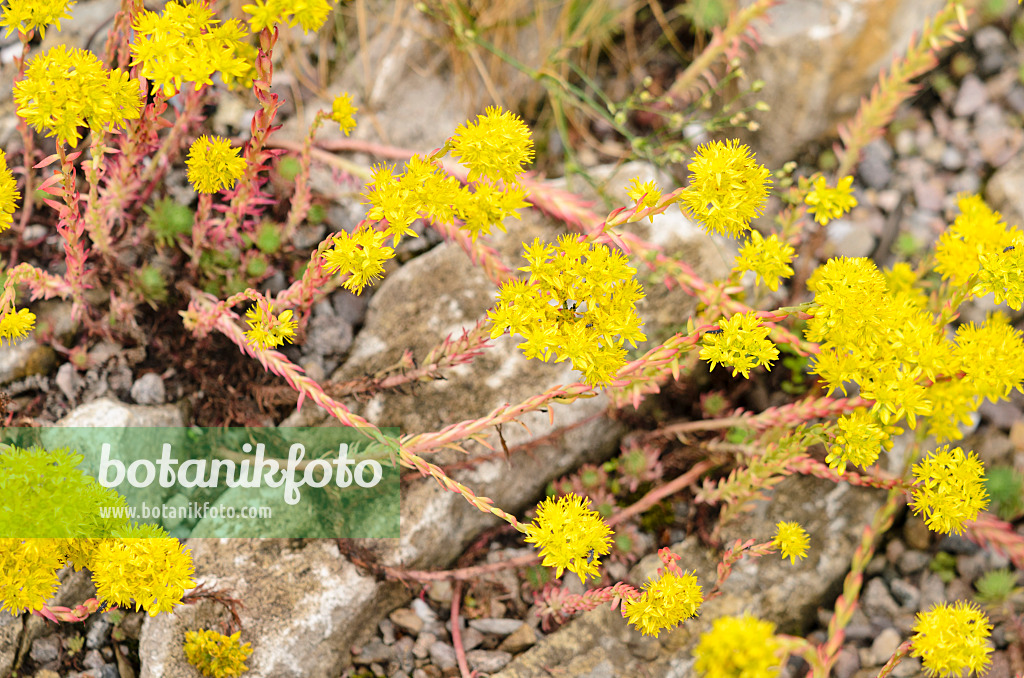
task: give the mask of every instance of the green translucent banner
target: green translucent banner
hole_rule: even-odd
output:
[[[390,461],[398,449],[397,430],[373,431],[342,427],[292,428],[148,428],[56,427],[0,429],[0,537],[97,538],[159,534],[158,528],[174,537],[317,538],[398,538],[400,500],[398,468]]]

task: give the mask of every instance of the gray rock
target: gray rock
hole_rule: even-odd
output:
[[[493,650],[473,650],[466,653],[467,662],[472,670],[478,671],[484,673],[494,673],[504,668],[512,660],[512,655],[506,652]]]
[[[964,77],[959,89],[953,108],[953,114],[957,117],[966,117],[975,114],[987,101],[987,92],[980,78],[973,74],[969,74]]]
[[[868,581],[862,597],[862,604],[866,613],[869,618],[877,616],[890,618],[898,612],[898,606],[881,578],[876,577]]]
[[[432,625],[437,624],[439,620],[436,612],[424,601],[418,598],[417,598],[412,601],[411,606],[412,611],[421,619],[424,624]]]
[[[794,150],[823,135],[854,113],[862,97],[868,94],[882,68],[888,68],[892,57],[942,5],[939,0],[916,2],[904,0],[888,5],[841,0],[833,3],[822,3],[815,0],[798,0],[773,6],[767,14],[768,20],[757,24],[762,44],[744,66],[751,78],[765,81],[765,88],[756,95],[770,105],[772,111],[755,138],[758,149],[758,160],[773,168],[792,158]]]
[[[17,639],[22,633],[22,618],[15,617],[5,610],[0,610],[0,676],[6,676],[14,666],[14,661],[17,654]]]
[[[505,636],[514,632],[520,628],[523,624],[522,620],[512,619],[504,619],[483,618],[479,619],[474,619],[469,621],[469,626],[483,633]]]
[[[59,656],[60,644],[60,637],[55,634],[45,637],[36,639],[32,643],[29,655],[34,661],[40,664],[45,664],[57,660]]]
[[[1008,224],[1024,224],[1024,192],[1020,191],[1020,186],[1024,184],[1024,156],[1018,156],[999,168],[990,178],[985,187],[985,198],[992,209],[1000,212]]]
[[[867,186],[877,189],[887,188],[892,178],[892,172],[891,163],[893,155],[892,148],[882,139],[870,142],[864,149],[864,154],[858,169],[861,178]]]
[[[109,636],[110,630],[113,626],[110,621],[101,617],[97,617],[91,621],[88,631],[86,632],[85,645],[87,649],[97,649],[106,644]]]
[[[884,664],[890,659],[903,640],[901,636],[897,630],[891,627],[883,630],[878,635],[873,642],[870,650],[871,658],[871,664],[877,666]]]
[[[927,611],[946,600],[946,587],[938,575],[929,571],[925,571],[922,575],[920,589],[921,593],[920,608],[921,611]]]
[[[855,650],[848,648],[843,648],[838,654],[833,670],[836,678],[851,678],[861,666],[859,658]]]
[[[378,627],[380,631],[382,639],[385,645],[390,645],[394,644],[396,639],[395,630],[395,624],[389,619],[384,619],[379,622]]]
[[[416,658],[421,659],[426,658],[429,654],[429,649],[434,642],[437,641],[437,637],[431,633],[424,632],[419,635],[416,640],[412,649],[413,654]]]
[[[353,328],[348,322],[336,316],[315,315],[309,323],[306,341],[303,348],[306,353],[313,353],[325,356],[338,355],[343,354],[349,350],[353,341]]]
[[[486,639],[483,633],[473,628],[461,629],[461,640],[464,651],[469,651],[481,646]]]
[[[101,654],[98,650],[88,650],[86,653],[82,662],[83,666],[88,669],[99,669],[106,663]]]
[[[84,671],[71,673],[67,674],[66,678],[121,678],[116,664],[105,664],[99,667],[90,669]]]
[[[498,649],[514,654],[517,654],[526,650],[536,644],[537,640],[537,635],[535,630],[528,624],[524,624],[504,639],[498,647]]]
[[[916,657],[904,657],[898,665],[893,670],[892,675],[896,678],[916,678],[922,675],[922,664],[920,659]],[[986,678],[995,678],[995,676],[991,676],[986,672]]]
[[[359,654],[353,653],[353,663],[359,665],[367,665],[375,663],[385,663],[391,660],[395,657],[395,649],[391,646],[387,645],[379,638],[373,637],[370,641],[361,647]]]
[[[166,398],[165,386],[163,380],[158,374],[150,372],[143,375],[132,384],[130,394],[133,400],[137,403],[144,405],[160,405],[164,403]]]
[[[455,650],[451,644],[440,641],[436,641],[430,646],[429,651],[430,658],[432,663],[443,671],[450,669],[456,666],[457,662]]]
[[[900,578],[895,578],[889,582],[889,587],[894,598],[905,608],[917,611],[920,601],[920,591],[914,586],[905,580]]]

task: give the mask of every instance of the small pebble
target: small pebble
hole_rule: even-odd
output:
[[[471,669],[484,673],[494,673],[499,671],[505,667],[512,659],[512,655],[506,652],[493,650],[474,650],[466,653],[466,658]]]
[[[416,658],[423,659],[429,655],[429,648],[438,638],[432,633],[423,632],[418,636],[412,649],[413,654]]]
[[[59,655],[60,637],[56,635],[51,635],[46,637],[37,639],[32,642],[31,648],[29,654],[32,660],[39,664],[45,664],[49,662],[57,660]]]
[[[438,621],[438,617],[435,611],[431,608],[429,604],[418,598],[417,598],[412,601],[411,606],[413,610],[425,624],[436,624]]]
[[[537,640],[537,636],[535,630],[527,624],[523,624],[521,627],[505,638],[497,649],[516,654],[522,652],[536,644]]]
[[[165,387],[163,380],[158,374],[152,372],[142,375],[131,385],[130,394],[132,398],[136,403],[146,405],[156,405],[163,404],[166,398]]]
[[[440,641],[436,641],[429,647],[429,654],[431,662],[443,671],[455,667],[457,663],[455,650],[453,646],[447,643]]]
[[[424,619],[411,608],[399,608],[391,613],[389,616],[390,621],[397,627],[415,636],[419,634],[423,628],[424,624]]]
[[[395,624],[389,619],[384,619],[379,622],[378,626],[380,630],[382,640],[385,645],[393,645],[396,639],[395,630]]]
[[[523,624],[522,620],[512,619],[505,619],[484,618],[470,620],[469,626],[483,633],[505,636],[514,632],[520,628]]]
[[[394,649],[384,644],[380,638],[375,637],[361,647],[358,654],[353,654],[353,663],[361,665],[367,665],[375,663],[384,663],[394,657]]]
[[[871,660],[871,665],[878,666],[885,664],[892,656],[903,640],[897,629],[889,627],[880,632],[872,644],[870,651]]]

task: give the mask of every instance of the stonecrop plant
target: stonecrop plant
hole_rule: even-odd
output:
[[[984,399],[997,401],[1024,389],[1024,337],[1001,312],[991,312],[982,323],[956,323],[963,303],[984,297],[1018,311],[1024,303],[1024,238],[976,195],[959,196],[959,214],[925,261],[882,269],[869,259],[837,257],[820,264],[806,280],[807,302],[764,311],[747,304],[746,281],[774,292],[794,275],[794,262],[809,238],[856,206],[850,173],[864,145],[883,130],[918,75],[964,30],[962,2],[949,0],[840,135],[839,173],[779,182],[748,147],[732,139],[708,141],[691,151],[686,186],[669,191],[638,177],[623,188],[630,201],[603,218],[577,197],[526,174],[535,154],[530,129],[519,116],[495,105],[459,127],[433,152],[373,166],[362,197],[366,218],[323,238],[284,290],[267,292],[272,252],[311,215],[309,173],[314,135],[326,119],[347,136],[359,120],[352,95],[340,92],[307,133],[285,223],[268,222],[267,163],[284,152],[267,146],[281,101],[271,90],[279,23],[317,31],[330,13],[330,3],[259,0],[242,8],[250,20],[219,20],[204,3],[171,1],[158,13],[123,0],[103,57],[61,44],[29,59],[34,32],[59,23],[71,4],[8,0],[1,23],[23,43],[14,93],[24,154],[21,187],[0,151],[0,227],[18,236],[26,225],[36,189],[49,195],[66,266],[59,274],[23,261],[7,268],[0,299],[0,342],[15,343],[32,333],[36,316],[19,296],[68,299],[87,337],[139,337],[139,309],[159,303],[170,282],[141,252],[168,254],[182,263],[175,287],[186,297],[181,322],[196,340],[219,333],[307,400],[386,447],[398,464],[421,473],[521,532],[543,566],[602,583],[602,560],[612,557],[616,526],[576,492],[559,492],[541,501],[531,522],[514,517],[428,461],[429,454],[485,441],[489,430],[602,391],[614,407],[634,406],[701,362],[750,380],[780,364],[780,345],[806,361],[823,392],[770,410],[708,421],[711,429],[748,421],[758,437],[757,450],[723,477],[706,476],[697,500],[721,505],[724,525],[790,473],[888,489],[884,505],[869,520],[823,644],[775,634],[772,623],[749,616],[715,620],[694,651],[702,675],[774,675],[790,653],[806,658],[815,677],[826,678],[834,666],[876,539],[905,502],[938,534],[964,534],[1024,562],[1024,544],[1009,526],[988,518],[984,467],[973,452],[951,447]],[[439,430],[387,438],[276,349],[302,335],[313,305],[339,286],[357,295],[381,280],[402,239],[415,236],[418,221],[460,246],[499,288],[493,305],[471,333],[436,347],[427,367],[403,380],[430,380],[449,368],[470,362],[504,333],[517,337],[524,358],[571,365],[580,379]],[[170,611],[193,585],[191,561],[177,540],[123,523],[102,526],[100,538],[84,540],[80,518],[111,498],[74,474],[75,456],[23,450],[0,454],[2,484],[64,483],[30,513],[61,529],[43,539],[0,538],[0,596],[8,613],[30,610],[54,620],[79,621],[102,606],[133,605],[152,614]],[[761,534],[727,545],[713,583],[678,565],[683,556],[662,548],[658,575],[636,587],[623,581],[573,594],[553,583],[537,594],[537,611],[549,621],[608,603],[643,635],[659,636],[695,618],[704,604],[719,595],[736,561],[776,554],[794,565],[821,549],[796,521],[779,521],[774,535]],[[922,614],[909,645],[930,672],[946,675],[985,667],[989,626],[979,611],[960,604]],[[713,237],[736,239],[739,254],[726,280],[708,281],[630,227],[676,208]],[[250,88],[259,105],[241,147],[200,127],[206,94],[217,76],[226,86]],[[651,346],[643,329],[641,274],[700,299],[700,309],[671,336]],[[487,243],[493,231],[533,207],[568,226],[555,242],[522,243],[524,265],[513,269]],[[182,640],[185,654],[205,675],[238,676],[251,649],[238,636],[192,631]],[[72,610],[47,606],[64,563],[92,571],[98,598]],[[176,162],[198,195],[196,211],[171,209],[160,187]],[[771,2],[761,0],[733,17],[724,34],[736,42]],[[889,474],[879,462],[908,428],[913,434],[901,473]],[[668,493],[655,457],[643,452],[636,476]],[[37,162],[35,132],[53,141],[56,152]],[[694,485],[712,466],[702,461],[672,492]],[[773,189],[784,207],[762,221]],[[172,121],[161,117],[175,94],[181,99]],[[143,229],[129,217],[143,208],[152,219]],[[37,186],[32,172],[59,163]],[[15,519],[0,505],[0,526]],[[102,300],[86,291],[108,285]],[[658,500],[643,498],[636,513]],[[77,188],[81,171],[89,191]],[[810,451],[821,442],[823,460]]]

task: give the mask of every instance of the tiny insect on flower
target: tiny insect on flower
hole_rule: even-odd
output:
[[[724,330],[720,328],[717,329],[709,330],[704,333],[705,335],[718,334],[722,333]]]
[[[1011,251],[1015,249],[1015,246],[1009,246],[1004,248],[1003,253],[1005,253]]]

